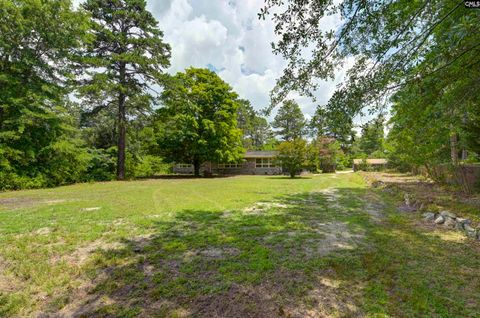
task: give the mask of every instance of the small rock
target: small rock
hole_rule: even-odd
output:
[[[404,196],[405,204],[406,206],[410,206],[411,202],[410,203],[410,198],[407,192]]]
[[[461,231],[465,230],[464,229],[464,223],[462,223],[457,221],[455,224],[455,229]]]
[[[441,211],[440,214],[441,216],[448,217],[455,219],[456,217],[456,215],[450,212],[445,210],[446,211]]]
[[[374,181],[372,184],[373,187],[376,188],[384,187],[385,183],[382,181],[376,180],[378,181]]]
[[[437,224],[443,224],[445,222],[445,218],[441,215],[437,217],[434,222]]]
[[[456,223],[455,219],[448,217],[446,217],[445,220],[444,225],[445,227],[449,227],[453,228],[456,224]]]
[[[431,221],[435,220],[435,215],[436,217],[435,213],[432,212],[428,212],[423,214],[424,219],[428,221]]]
[[[465,230],[465,225],[471,225],[471,221],[469,219],[461,218],[457,218],[456,220],[455,229],[460,230]]]
[[[459,223],[463,224],[461,225],[465,224],[469,224],[469,225],[471,224],[471,220],[464,218],[456,218],[456,222]]]
[[[477,231],[472,227],[468,224],[464,224],[464,228],[465,232],[468,237],[476,238],[477,234]]]

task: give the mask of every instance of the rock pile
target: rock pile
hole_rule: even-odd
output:
[[[480,240],[480,228],[474,228],[471,221],[469,219],[458,217],[455,214],[448,211],[441,211],[440,213],[436,213],[430,212],[424,213],[423,216],[425,220],[433,222],[438,225],[443,225],[444,227],[451,228],[464,232],[468,237],[474,238]]]

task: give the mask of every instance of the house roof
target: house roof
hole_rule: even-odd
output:
[[[277,151],[248,151],[244,154],[244,158],[271,158],[275,157],[278,153]]]
[[[388,163],[388,160],[386,159],[366,159],[367,164],[373,164],[371,165],[380,164],[384,164]],[[354,164],[361,164],[363,160],[364,159],[355,159],[353,160]]]

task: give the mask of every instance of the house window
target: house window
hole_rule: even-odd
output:
[[[177,164],[176,167],[179,168],[191,168],[194,166],[191,164],[187,164],[179,163],[181,164]]]
[[[256,158],[255,167],[258,168],[268,168],[275,167],[274,163],[272,158]]]
[[[225,164],[218,164],[218,168],[222,169],[229,168],[242,168],[243,166],[243,164],[233,163],[227,163]]]

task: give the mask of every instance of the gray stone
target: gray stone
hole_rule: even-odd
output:
[[[456,217],[456,215],[450,212],[445,210],[446,211],[441,211],[440,214],[441,216],[448,217],[455,219]]]
[[[455,229],[461,231],[465,230],[464,229],[464,223],[458,222],[456,222],[455,225]]]
[[[465,230],[465,225],[471,225],[471,220],[464,218],[457,218],[456,220],[455,229],[460,230]]]
[[[471,225],[471,220],[464,218],[458,218],[457,216],[456,221],[457,223],[461,223],[462,225],[467,224]]]
[[[410,206],[411,203],[409,194],[407,192],[404,196],[405,205],[408,206]]]
[[[441,215],[437,217],[434,222],[437,224],[443,224],[445,222],[445,218]]]
[[[428,212],[423,214],[424,219],[428,221],[432,221],[436,219],[435,218],[436,214],[432,212]]]
[[[449,217],[445,217],[445,219],[444,226],[447,227],[453,228],[456,224],[456,223],[455,219]]]
[[[465,232],[468,237],[476,238],[477,234],[477,230],[472,227],[468,224],[464,224],[464,228]]]

